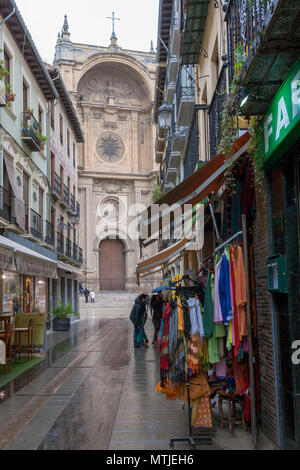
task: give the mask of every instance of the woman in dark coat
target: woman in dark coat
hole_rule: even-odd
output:
[[[160,294],[152,296],[151,302],[152,312],[152,319],[154,327],[154,335],[152,344],[155,345],[159,344],[157,339],[161,324],[162,317],[163,301],[162,296]]]
[[[134,326],[134,347],[137,348],[139,347],[144,348],[148,348],[144,341],[144,326],[146,314],[146,295],[143,294],[136,298],[135,303],[133,307],[131,312],[130,319]],[[140,339],[140,343],[138,343],[138,334]]]

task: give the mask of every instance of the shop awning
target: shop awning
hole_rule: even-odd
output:
[[[20,274],[23,274],[31,276],[37,276],[49,278],[57,278],[57,262],[22,245],[5,237],[0,236],[0,246],[13,250],[15,257],[15,263],[17,270]]]
[[[149,258],[138,263],[137,267],[137,271],[138,275],[145,274],[167,264],[175,258],[176,258],[190,245],[195,242],[194,236],[192,239],[188,238],[185,238],[153,256]]]
[[[199,55],[201,50],[207,17],[210,0],[186,0],[185,3],[186,17],[182,45],[182,65],[191,64],[197,64],[199,60]]]
[[[77,277],[82,275],[82,270],[71,265],[64,263],[60,261],[58,261],[57,264],[57,268],[63,271],[70,273],[77,275],[75,276]]]
[[[16,271],[16,269],[14,261],[14,251],[12,248],[3,246],[0,245],[0,270],[5,271]]]
[[[220,153],[206,163],[194,173],[158,200],[155,204],[160,206],[167,205],[163,210],[151,217],[151,205],[142,215],[141,220],[141,224],[153,224],[161,217],[167,217],[179,204],[183,208],[185,204],[194,205],[200,203],[211,194],[217,192],[224,182],[226,169],[244,153],[248,149],[250,136],[246,131],[233,145],[233,151],[230,159],[222,153]],[[151,236],[153,235],[150,230]]]

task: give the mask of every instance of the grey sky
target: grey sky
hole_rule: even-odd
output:
[[[103,46],[109,45],[112,28],[112,22],[105,18],[111,16],[113,9],[120,21],[116,21],[116,31],[119,45],[124,48],[146,51],[150,51],[150,43],[152,39],[156,49],[158,16],[158,0],[111,0],[110,2],[102,0],[53,0],[49,2],[38,0],[15,0],[40,54],[45,61],[52,63],[54,55],[54,50],[58,32],[61,31],[65,14],[67,14],[69,23],[72,41]]]

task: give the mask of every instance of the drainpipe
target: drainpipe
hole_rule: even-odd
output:
[[[0,182],[2,186],[3,180],[3,156],[2,137],[2,130],[0,126],[0,164],[1,178]],[[16,7],[14,7],[11,13],[4,19],[0,22],[0,49],[2,49],[2,26],[14,15],[16,11]],[[0,124],[1,122],[1,107],[0,109]]]
[[[49,107],[48,105],[48,109],[46,118],[46,122],[48,141],[49,142],[48,147],[48,178],[50,189],[50,196],[48,206],[48,219],[50,222],[50,218],[51,210],[50,212],[51,202],[51,147],[51,132],[49,123],[49,119],[51,111],[51,102]],[[53,330],[53,317],[51,312],[52,312],[54,306],[53,303],[53,279],[51,279],[49,285],[49,299],[50,321],[50,331],[52,334]],[[59,102],[59,98],[56,98],[53,106],[55,107],[57,106]],[[58,79],[59,79],[59,72],[57,76],[51,81],[53,82]]]

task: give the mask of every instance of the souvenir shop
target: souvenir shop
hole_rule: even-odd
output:
[[[253,222],[255,218],[255,191],[253,183],[253,173],[244,151],[235,162],[236,183],[234,191],[225,184],[219,186],[219,196],[206,209],[205,243],[202,252],[197,254],[197,271],[194,276],[182,272],[181,280],[170,284],[169,297],[164,306],[162,323],[159,338],[161,379],[156,388],[157,392],[165,395],[166,399],[183,401],[191,406],[186,406],[189,425],[189,436],[183,439],[189,441],[192,449],[198,439],[209,443],[216,427],[227,428],[231,433],[237,425],[246,432],[251,432],[253,445],[257,446],[257,433],[260,414],[260,387],[255,296],[255,281],[253,247]],[[157,256],[165,270],[178,257],[186,256],[187,240],[182,240]],[[141,274],[148,264],[154,266],[154,257],[150,260],[141,262],[139,268]],[[174,445],[177,439],[171,439],[170,446]]]

